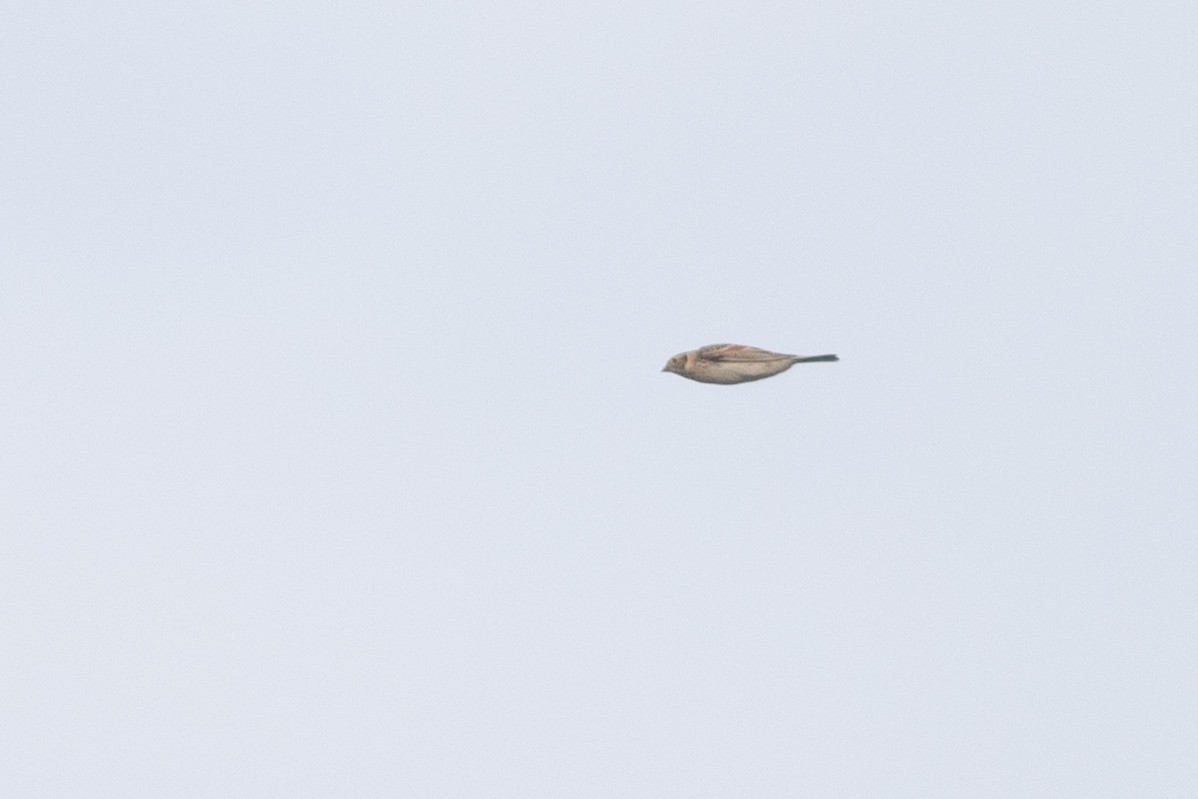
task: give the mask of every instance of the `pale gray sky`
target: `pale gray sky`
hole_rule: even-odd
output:
[[[0,795],[16,797],[1192,797],[1198,794],[1198,66],[1198,11],[1191,3],[881,3],[19,3],[0,11],[0,399],[0,677]],[[658,371],[672,353],[723,340],[841,359],[739,387],[700,385]]]

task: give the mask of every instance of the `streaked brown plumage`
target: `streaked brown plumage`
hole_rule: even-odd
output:
[[[673,356],[662,370],[701,382],[720,384],[734,384],[762,379],[781,373],[797,363],[840,360],[836,355],[800,356],[772,352],[749,346],[733,344],[716,344]]]

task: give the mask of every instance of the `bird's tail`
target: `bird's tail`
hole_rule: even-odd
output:
[[[806,356],[796,357],[794,363],[817,362],[834,362],[839,360],[838,356],[834,354],[825,354],[827,355],[811,356]]]

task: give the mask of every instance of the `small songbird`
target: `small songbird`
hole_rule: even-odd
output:
[[[839,361],[837,355],[799,356],[772,352],[749,346],[733,344],[717,344],[703,347],[697,350],[677,354],[668,361],[662,371],[671,372],[695,381],[720,384],[734,384],[762,379],[781,373],[797,363],[829,361]]]

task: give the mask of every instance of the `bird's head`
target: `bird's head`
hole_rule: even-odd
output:
[[[685,367],[686,359],[685,353],[672,356],[661,371],[668,372],[681,373]]]

